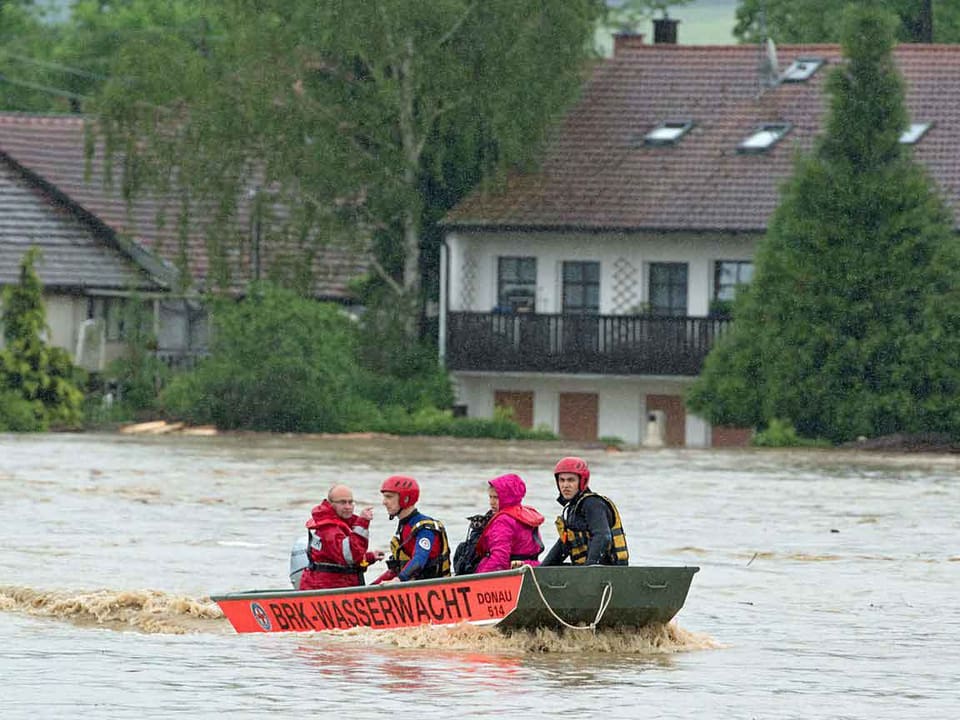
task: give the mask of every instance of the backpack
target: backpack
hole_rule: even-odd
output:
[[[456,575],[475,574],[481,558],[477,554],[477,544],[487,524],[493,515],[492,509],[483,515],[475,515],[468,517],[469,524],[466,539],[457,545],[453,558],[453,568]]]

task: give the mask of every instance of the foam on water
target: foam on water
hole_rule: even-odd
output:
[[[38,590],[31,587],[0,587],[0,610],[66,621],[80,626],[95,626],[117,630],[132,630],[146,633],[179,634],[194,632],[210,632],[225,633],[231,631],[218,606],[207,598],[198,599],[151,590],[134,590],[130,591],[104,590],[75,592]]]
[[[665,624],[656,624],[637,629],[610,629],[598,631],[558,631],[544,628],[503,634],[494,627],[465,624],[439,627],[431,626],[384,631],[361,628],[336,632],[330,635],[355,643],[392,646],[407,649],[425,649],[510,654],[552,653],[565,654],[667,655],[675,653],[716,648],[721,646],[708,635],[690,632],[672,622]]]
[[[707,635],[690,632],[673,622],[665,624],[656,624],[633,630],[603,630],[595,633],[587,631],[559,631],[544,629],[516,632],[506,636],[489,632],[484,636],[476,636],[471,632],[481,629],[466,627],[463,639],[469,641],[483,640],[490,643],[489,647],[485,645],[480,649],[491,650],[503,647],[516,649],[520,652],[634,655],[662,655],[718,647],[717,643]],[[455,634],[451,639],[455,644],[459,639]]]

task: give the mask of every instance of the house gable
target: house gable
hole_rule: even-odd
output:
[[[129,241],[132,251],[143,248],[173,267],[185,256],[194,285],[209,289],[217,285],[208,251],[204,227],[192,227],[184,240],[180,237],[175,217],[178,206],[176,199],[146,195],[128,204],[118,188],[106,185],[104,155],[100,146],[88,166],[85,154],[85,124],[91,119],[75,115],[38,115],[0,112],[0,152],[112,231],[116,238]],[[267,276],[272,265],[278,267],[293,258],[302,263],[303,254],[298,237],[285,242],[272,239],[255,262],[252,247],[256,230],[251,218],[249,201],[240,204],[232,233],[239,242],[231,243],[226,259],[232,288],[239,292],[257,273],[253,266],[260,261],[263,278]],[[316,298],[343,301],[349,299],[348,281],[366,272],[370,264],[368,254],[364,250],[332,244],[317,247],[313,257],[313,293]],[[282,221],[282,209],[274,209]],[[167,222],[160,221],[165,213]],[[119,179],[118,169],[114,174]]]
[[[19,277],[19,267],[24,254],[32,247],[38,248],[43,253],[37,265],[38,276],[46,288],[70,291],[128,291],[149,292],[166,290],[169,284],[170,272],[155,259],[147,257],[142,250],[128,254],[121,249],[109,229],[100,225],[61,196],[46,189],[5,155],[0,152],[0,285],[16,283]]]

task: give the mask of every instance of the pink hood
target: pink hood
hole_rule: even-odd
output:
[[[512,506],[518,505],[523,501],[526,491],[526,487],[524,482],[517,474],[506,474],[489,481],[490,486],[492,486],[496,492],[499,500],[499,508],[502,510]]]

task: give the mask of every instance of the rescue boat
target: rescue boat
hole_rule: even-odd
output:
[[[683,606],[697,567],[568,566],[524,567],[505,571],[378,585],[322,590],[256,590],[212,596],[237,632],[302,632],[344,630],[359,627],[390,629],[428,625],[442,626],[463,623],[494,626],[503,631],[539,628],[595,629],[621,627],[637,627],[670,621]]]

